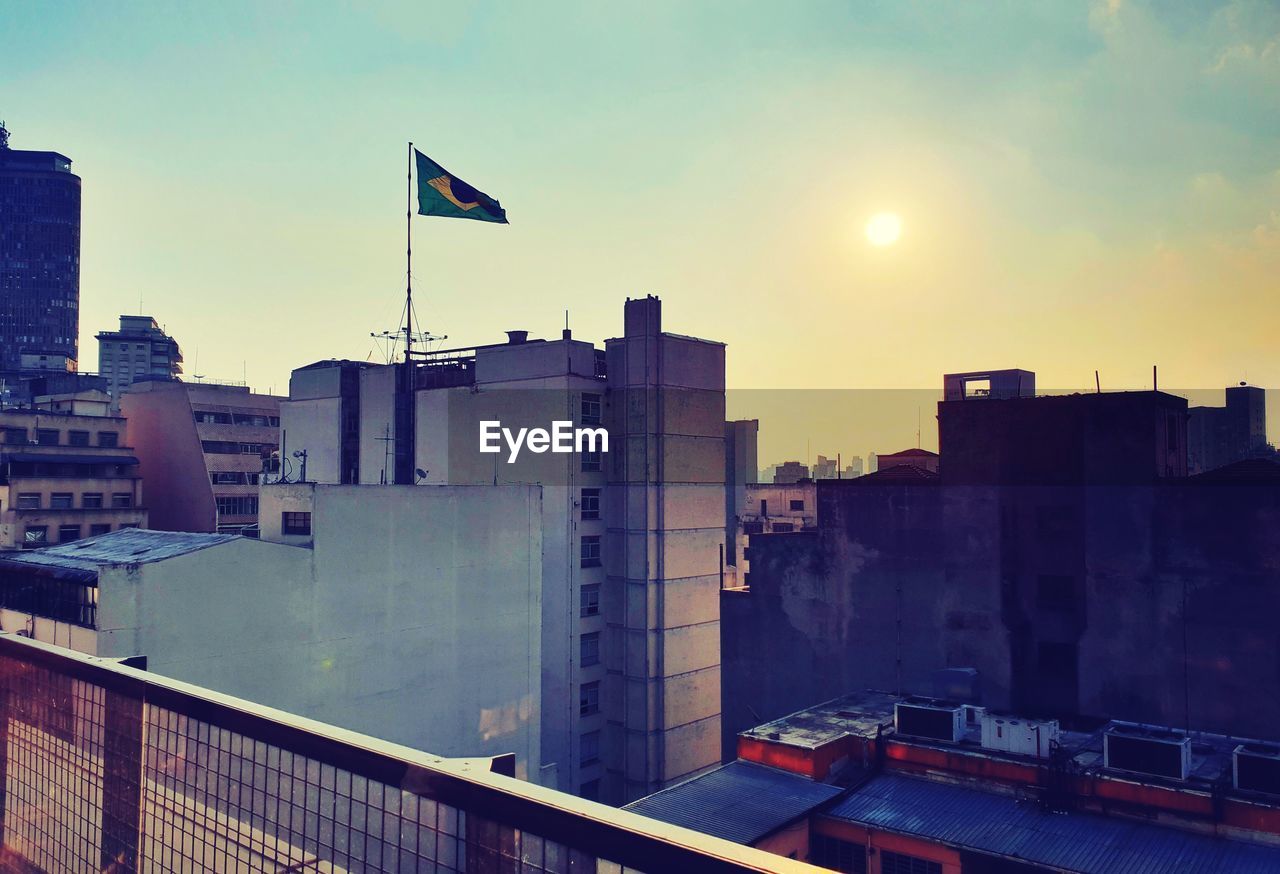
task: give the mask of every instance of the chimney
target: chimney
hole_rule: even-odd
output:
[[[511,330],[506,332],[508,339],[508,344],[513,345],[519,345],[525,343],[528,337],[528,331],[522,330]]]

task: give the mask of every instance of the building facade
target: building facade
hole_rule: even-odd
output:
[[[14,150],[0,143],[0,407],[19,392],[18,382],[37,367],[23,368],[23,353],[60,359],[61,363],[50,364],[50,369],[75,369],[78,353],[78,329],[81,181],[71,170],[71,159],[56,152]],[[0,141],[7,143],[7,137],[0,133]]]
[[[264,468],[271,466],[278,452],[280,428],[279,397],[255,393],[245,386],[148,379],[132,383],[119,399],[129,426],[129,438],[139,458],[142,473],[149,483],[150,526],[159,530],[256,534],[258,519],[258,489]]]
[[[723,345],[662,333],[660,303],[652,298],[627,303],[624,335],[600,349],[567,333],[554,340],[530,339],[523,331],[508,332],[508,342],[432,352],[411,361],[411,416],[397,402],[397,385],[405,385],[403,365],[373,366],[340,361],[322,362],[295,371],[281,413],[283,479],[296,482],[304,478],[311,482],[389,484],[400,477],[397,450],[410,450],[412,479],[421,485],[539,484],[544,504],[542,736],[542,782],[590,797],[621,801],[714,763],[718,756],[718,643],[716,594],[726,527]],[[482,423],[495,422],[512,431],[550,427],[556,421],[607,434],[609,445],[567,453],[478,449]],[[658,596],[658,583],[665,580],[671,607]]]
[[[119,329],[115,331],[103,331],[96,335],[99,346],[99,375],[106,380],[115,410],[119,410],[121,394],[135,381],[150,379],[173,379],[182,373],[182,356],[177,342],[165,333],[155,319],[149,316],[121,315]]]
[[[874,687],[903,693],[936,694],[942,672],[971,669],[973,702],[1049,717],[1103,716],[1273,737],[1280,722],[1280,678],[1274,670],[1275,636],[1268,620],[1280,597],[1268,581],[1280,554],[1280,533],[1270,521],[1277,510],[1276,464],[1185,476],[1185,400],[1155,392],[947,401],[940,404],[941,474],[901,465],[847,482],[818,482],[818,529],[808,534],[752,537],[749,588],[721,596],[727,729],[803,707],[843,688]]]
[[[126,429],[124,419],[97,414],[80,414],[33,409],[0,411],[0,549],[28,549],[71,542],[124,528],[146,526],[148,517],[142,498],[142,482],[138,472],[138,461],[125,439]]]

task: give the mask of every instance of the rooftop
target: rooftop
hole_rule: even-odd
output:
[[[237,535],[172,532],[132,528],[127,528],[65,544],[30,550],[0,553],[0,561],[10,565],[16,564],[82,570],[95,570],[103,566],[157,562],[243,538]]]
[[[1260,874],[1280,870],[1280,848],[1212,837],[1125,819],[1078,812],[1065,815],[1048,811],[1033,800],[897,774],[881,774],[834,806],[826,815],[835,819],[1045,866],[1052,869],[1090,874],[1147,874],[1154,871],[1176,871],[1185,874],[1214,874],[1228,871],[1238,874]]]
[[[627,805],[623,809],[662,821],[742,844],[751,844],[793,821],[805,816],[817,807],[837,796],[844,790],[839,787],[812,781],[788,772],[748,762],[736,761]]]

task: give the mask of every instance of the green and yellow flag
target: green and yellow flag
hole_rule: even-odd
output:
[[[505,212],[497,201],[453,175],[431,159],[415,149],[419,196],[419,215],[426,215],[469,219],[499,223],[508,223]]]

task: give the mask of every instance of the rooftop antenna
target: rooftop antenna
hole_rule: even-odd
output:
[[[204,377],[204,375],[199,373],[199,364],[198,366],[199,350],[197,346],[195,354],[195,366],[193,375],[197,382],[200,382]]]
[[[1101,394],[1100,384],[1100,380],[1099,371],[1095,369],[1095,379],[1096,393]]]

